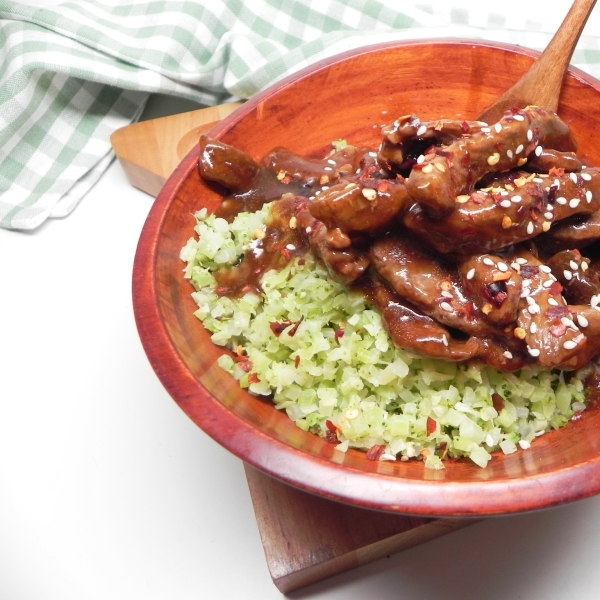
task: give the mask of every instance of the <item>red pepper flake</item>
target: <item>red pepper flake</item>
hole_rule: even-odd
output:
[[[559,322],[558,322],[553,324],[553,325],[549,327],[549,331],[552,336],[558,338],[563,336],[566,332],[566,327],[563,323]]]
[[[332,421],[328,420],[326,420],[325,423],[326,428],[331,432],[337,433],[338,428]]]
[[[538,274],[539,272],[539,267],[535,266],[527,265],[522,265],[520,271],[520,273],[523,279],[529,279]]]
[[[387,182],[383,181],[377,186],[377,192],[382,194],[387,193],[389,187]]]
[[[471,196],[471,200],[476,204],[480,205],[484,203],[487,199],[487,194],[486,194],[479,192],[474,192]]]
[[[564,168],[551,167],[548,172],[549,176],[562,177],[565,173]]]
[[[298,328],[304,317],[302,316],[299,321],[295,323],[288,333],[289,336],[292,337],[295,335],[298,329]]]
[[[461,124],[461,130],[466,133],[467,132],[470,130],[470,126],[468,122],[464,120],[463,121]]]
[[[296,355],[294,360],[294,364],[295,368],[298,368],[300,363],[300,356],[298,355]]]
[[[560,319],[563,317],[569,317],[570,315],[568,308],[565,306],[551,306],[546,310],[545,315],[547,318],[552,320],[556,319]]]
[[[437,423],[435,420],[428,416],[427,418],[426,427],[426,435],[429,436],[432,434],[436,432],[437,427]]]
[[[306,260],[304,258],[300,258],[297,263],[300,266],[302,266],[306,264]]]
[[[334,338],[337,344],[338,343],[339,345],[339,339],[343,337],[344,335],[344,330],[340,329],[338,329],[334,331]]]
[[[554,281],[551,286],[550,285],[549,291],[551,295],[560,295],[564,288],[563,287],[558,281]]]
[[[379,460],[381,456],[385,450],[385,445],[373,445],[367,452],[366,456],[368,460],[375,461]]]
[[[579,250],[577,249],[573,249],[572,252],[577,255],[580,256],[581,256],[581,254]]]
[[[223,296],[228,294],[231,292],[231,288],[226,286],[220,286],[215,289],[215,293],[220,296]]]
[[[281,251],[281,253],[288,261],[291,257],[291,254],[287,248],[283,248]]]
[[[335,432],[327,431],[325,433],[325,437],[328,443],[335,444],[339,443],[339,440]]]
[[[466,305],[465,309],[465,315],[467,320],[472,322],[475,316],[475,310],[474,303],[469,301]]]
[[[283,322],[270,322],[269,326],[274,335],[277,337],[292,323],[289,321],[285,321]]]
[[[499,414],[504,407],[504,405],[503,398],[497,393],[493,393],[491,398],[494,409],[495,409]]]
[[[248,373],[252,370],[253,365],[252,365],[251,361],[249,361],[247,357],[240,357],[239,360],[235,359],[240,369],[245,372]]]
[[[259,383],[260,381],[256,373],[249,373],[248,378],[248,383],[251,384]]]

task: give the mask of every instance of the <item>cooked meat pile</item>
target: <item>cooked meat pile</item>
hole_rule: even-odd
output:
[[[265,202],[276,201],[266,230],[261,232],[239,265],[221,274],[217,293],[235,295],[257,286],[260,274],[312,249],[337,280],[361,290],[380,312],[395,344],[419,354],[453,361],[476,360],[509,372],[534,362],[546,368],[577,369],[589,362],[600,350],[600,263],[594,260],[600,240],[600,172],[584,166],[575,154],[576,144],[567,126],[555,113],[535,107],[508,111],[497,124],[446,120],[423,122],[413,115],[403,116],[382,130],[383,140],[377,152],[364,148],[347,147],[323,159],[302,158],[281,147],[273,150],[259,164],[244,152],[205,136],[200,139],[199,173],[205,180],[217,183],[225,197],[217,213],[230,221],[238,212],[258,210]]]

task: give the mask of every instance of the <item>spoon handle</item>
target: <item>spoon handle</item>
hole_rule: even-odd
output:
[[[537,60],[518,82],[501,96],[488,108],[480,115],[479,120],[489,123],[493,123],[499,120],[505,111],[513,107],[523,108],[528,105],[536,105],[553,111],[557,110],[563,80],[579,37],[597,0],[575,0],[564,20],[547,47]]]

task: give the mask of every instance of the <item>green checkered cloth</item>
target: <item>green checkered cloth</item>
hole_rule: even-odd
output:
[[[101,175],[113,158],[109,138],[113,131],[138,119],[150,93],[165,93],[209,105],[250,97],[285,76],[319,60],[349,49],[383,41],[437,37],[485,38],[543,50],[564,14],[550,22],[548,10],[539,10],[524,18],[523,11],[504,11],[501,5],[478,1],[316,0],[75,0],[41,8],[0,0],[0,227],[25,230],[39,227],[47,218],[67,216]],[[600,76],[600,51],[598,38],[591,34],[582,36],[573,63],[595,76]]]

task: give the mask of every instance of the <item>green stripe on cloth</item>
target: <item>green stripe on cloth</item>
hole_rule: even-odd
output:
[[[519,18],[526,7],[517,14],[473,1],[465,8],[464,1],[330,0],[212,0],[208,2],[177,0],[73,0],[45,8],[4,0],[0,0],[0,227],[32,230],[49,218],[67,216],[111,162],[110,133],[138,119],[150,93],[174,95],[208,105],[250,97],[280,79],[316,61],[349,49],[384,41],[438,37],[486,38],[541,49],[546,45],[555,26],[550,11],[529,10],[527,18]],[[583,36],[575,56],[575,64],[594,75],[600,74],[600,47],[597,36]]]

